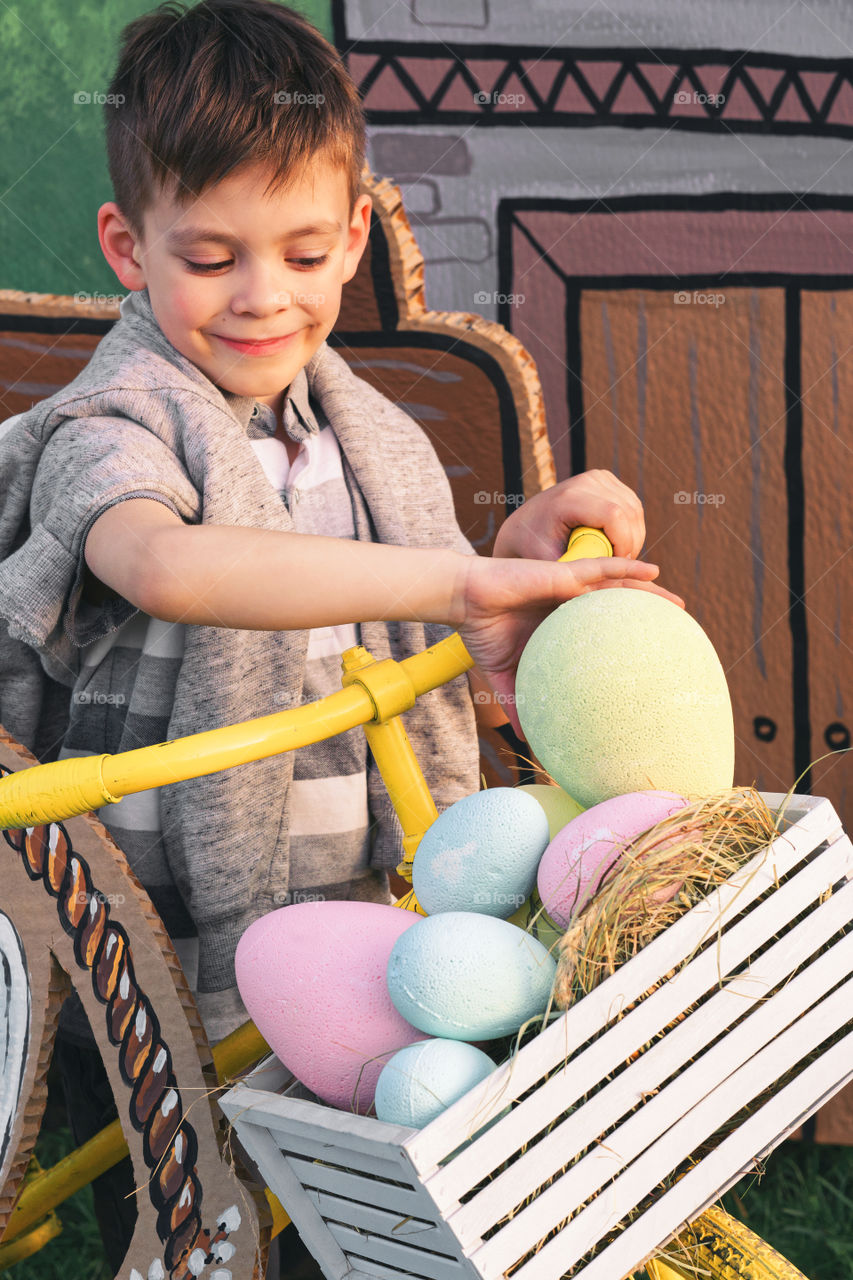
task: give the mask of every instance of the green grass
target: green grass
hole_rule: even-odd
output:
[[[11,1280],[112,1280],[112,1271],[106,1264],[94,1212],[92,1190],[87,1185],[57,1209],[63,1231],[35,1255],[7,1270],[3,1275]],[[50,1167],[74,1148],[70,1130],[64,1127],[42,1131],[36,1146],[36,1156],[43,1167]]]
[[[724,1207],[795,1264],[811,1280],[853,1280],[853,1147],[818,1146],[788,1142],[770,1156],[764,1175],[746,1177],[724,1197]],[[4,1273],[12,1280],[96,1280],[112,1280],[112,1274],[105,1263],[94,1215],[91,1188],[84,1188],[57,1210],[63,1225],[62,1234],[37,1254]],[[43,1132],[36,1151],[42,1165],[49,1166],[72,1148],[70,1133],[66,1128]]]
[[[722,1201],[726,1210],[766,1240],[798,1267],[811,1280],[853,1280],[853,1147],[826,1146],[791,1142],[784,1144],[768,1158],[764,1175],[744,1178]]]

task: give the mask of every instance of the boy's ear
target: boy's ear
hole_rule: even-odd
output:
[[[372,206],[372,198],[364,192],[356,200],[350,221],[344,260],[343,282],[349,281],[354,275],[367,243],[370,229]]]
[[[111,201],[101,206],[98,212],[98,235],[102,251],[110,266],[122,284],[130,290],[137,291],[145,287],[144,271],[141,264],[137,240],[124,218],[118,205]]]

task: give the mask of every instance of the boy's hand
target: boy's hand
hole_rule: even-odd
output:
[[[532,559],[557,560],[564,553],[572,529],[582,525],[603,530],[612,544],[615,556],[636,559],[646,538],[642,504],[636,494],[608,470],[593,470],[575,476],[533,496],[504,521],[496,538],[493,556],[501,558],[515,557]]]
[[[549,560],[511,560],[466,556],[467,572],[460,573],[453,610],[461,636],[473,660],[497,694],[517,735],[524,737],[515,706],[515,672],[523,650],[532,633],[552,610],[563,602],[593,590],[623,587],[651,591],[683,607],[682,599],[651,582],[660,571],[657,565],[616,556],[559,563]]]

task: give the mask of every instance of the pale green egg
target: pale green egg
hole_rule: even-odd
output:
[[[730,697],[723,668],[707,634],[685,610],[652,592],[625,589],[594,591],[563,603],[542,622],[526,645],[517,670],[516,691],[519,718],[531,748],[550,775],[586,809],[614,796],[645,790],[665,790],[696,798],[732,787],[734,767],[734,729]]]
[[[516,790],[525,792],[533,797],[544,809],[549,825],[550,840],[570,821],[584,810],[561,786],[534,783],[532,784],[520,784]]]

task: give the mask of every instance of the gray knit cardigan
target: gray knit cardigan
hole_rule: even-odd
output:
[[[120,319],[100,342],[85,369],[65,388],[0,426],[0,615],[9,628],[0,627],[0,722],[26,746],[49,743],[52,727],[79,669],[80,649],[131,617],[135,607],[118,596],[97,609],[82,598],[85,538],[96,517],[117,501],[140,495],[163,501],[185,521],[289,531],[294,527],[286,507],[267,481],[245,431],[255,400],[222,391],[169,343],[156,322],[146,289],[123,299]],[[161,793],[166,852],[173,876],[200,933],[199,990],[216,991],[232,985],[235,944],[249,923],[276,905],[272,894],[288,884],[288,794],[294,755],[287,754],[164,787]],[[311,393],[318,399],[339,440],[359,539],[399,545],[473,550],[459,528],[446,475],[423,429],[353,371],[325,342],[305,367]],[[272,632],[189,626],[168,729],[169,739],[257,717],[299,702],[308,642],[307,630]],[[403,720],[439,810],[479,787],[479,758],[473,708],[464,675],[421,698]],[[361,620],[362,641],[376,658],[404,659],[450,634],[445,625]],[[390,868],[401,858],[401,830],[372,758],[368,770],[368,798],[374,823],[371,865]]]

